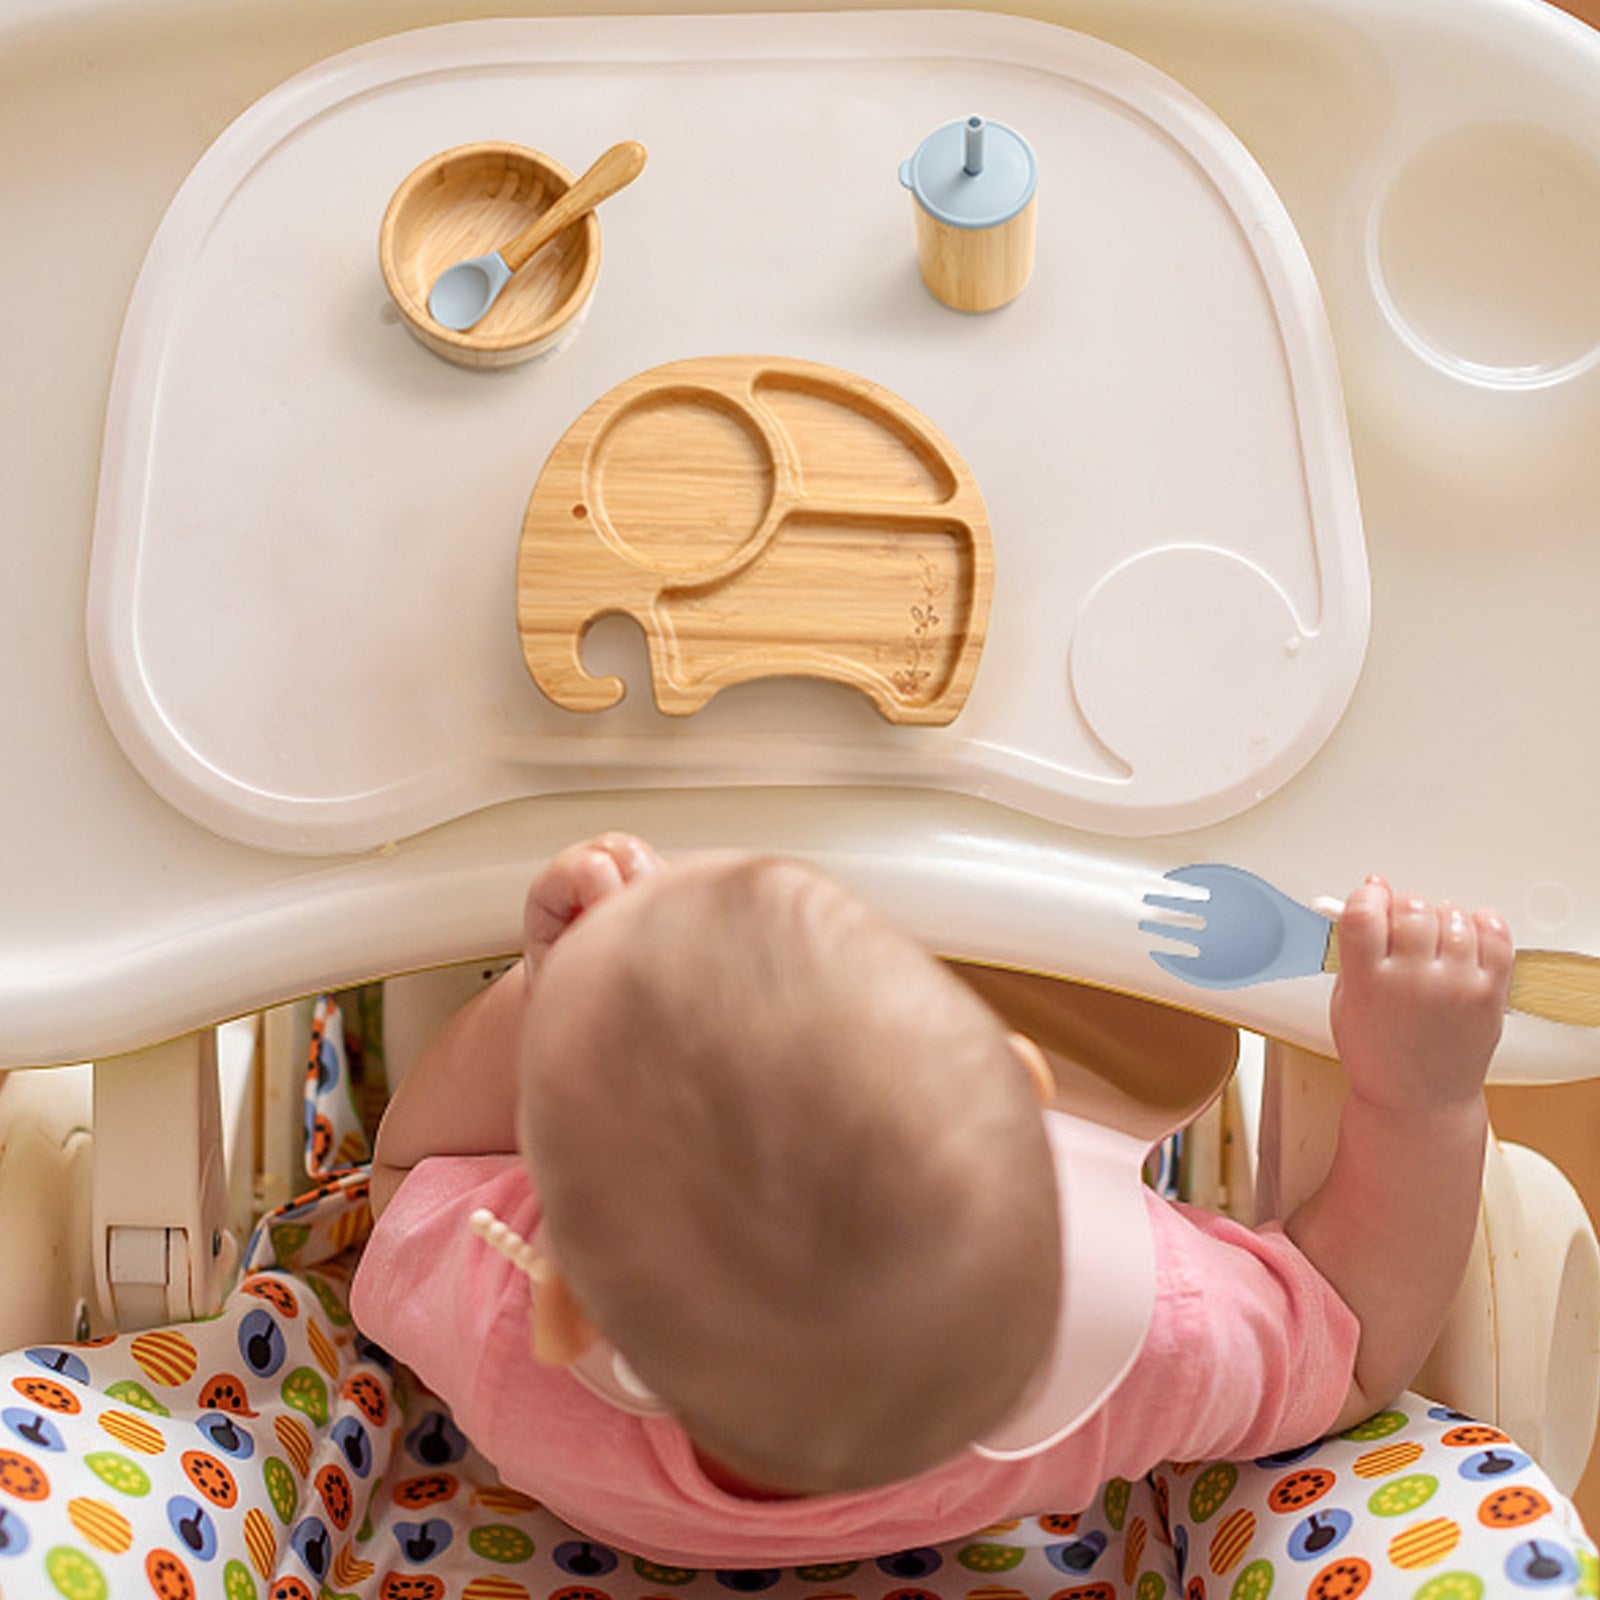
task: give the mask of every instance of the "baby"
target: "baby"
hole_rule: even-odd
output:
[[[1351,1086],[1327,1180],[1285,1223],[1254,1230],[1144,1194],[1109,1227],[1127,1268],[1085,1285],[1063,1269],[1069,1210],[1087,1194],[1071,1118],[1041,1109],[1053,1090],[1048,1062],[923,948],[826,877],[793,861],[737,854],[664,862],[639,839],[609,834],[559,854],[531,886],[523,961],[456,1017],[399,1088],[380,1130],[371,1186],[376,1225],[353,1289],[357,1323],[443,1397],[500,1475],[594,1537],[664,1562],[725,1567],[857,1558],[959,1536],[1011,1515],[1081,1508],[1110,1476],[1136,1476],[1166,1457],[1255,1456],[1304,1444],[1377,1411],[1408,1383],[1438,1333],[1475,1230],[1486,1122],[1481,1086],[1501,1025],[1513,951],[1503,922],[1396,896],[1375,877],[1352,894],[1342,914],[1332,1028]],[[1076,1355],[1056,1335],[1085,1296],[1111,1327],[1129,1302],[1149,1315],[1086,1415],[1070,1407]],[[468,1230],[481,1207],[500,1220],[477,1231],[532,1244],[496,1251]]]

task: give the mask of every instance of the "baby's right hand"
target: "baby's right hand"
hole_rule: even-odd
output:
[[[1381,878],[1370,878],[1347,900],[1339,922],[1339,974],[1331,1004],[1332,1033],[1354,1094],[1375,1105],[1401,1113],[1437,1109],[1477,1098],[1501,1032],[1513,957],[1512,939],[1504,922],[1492,912],[1469,913],[1394,894]]]
[[[536,876],[528,892],[524,917],[524,957],[528,978],[532,978],[557,939],[585,909],[662,865],[660,855],[646,842],[626,833],[607,833],[563,850]]]

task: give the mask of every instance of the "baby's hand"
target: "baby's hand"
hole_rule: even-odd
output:
[[[608,833],[565,849],[550,861],[532,883],[526,900],[524,919],[524,957],[529,979],[535,974],[553,944],[585,909],[662,865],[660,856],[645,842],[629,834]]]
[[[1375,1105],[1406,1114],[1476,1099],[1500,1035],[1514,953],[1508,928],[1497,915],[1482,910],[1472,914],[1393,894],[1382,878],[1369,878],[1347,901],[1339,921],[1339,973],[1331,1003],[1331,1029],[1354,1094]]]

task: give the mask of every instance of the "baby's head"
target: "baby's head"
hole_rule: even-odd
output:
[[[521,1087],[520,1140],[544,1202],[547,1243],[582,1312],[623,1354],[706,1454],[755,1483],[806,1494],[865,1487],[910,1477],[950,1457],[1006,1417],[1047,1357],[1059,1302],[1061,1251],[1055,1182],[1034,1081],[993,1013],[923,949],[832,881],[795,862],[721,855],[670,865],[592,907],[553,947],[534,979]]]

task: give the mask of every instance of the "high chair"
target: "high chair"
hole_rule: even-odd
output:
[[[390,1073],[518,948],[521,900],[535,864],[601,827],[635,830],[667,853],[724,845],[804,856],[910,927],[1047,1051],[1086,1107],[1155,1134],[1185,1123],[1188,1197],[1245,1219],[1285,1214],[1326,1170],[1341,1089],[1320,977],[1212,993],[1153,965],[1140,900],[1174,865],[1234,860],[1309,901],[1380,869],[1400,884],[1502,909],[1520,943],[1600,953],[1597,749],[1568,707],[1594,675],[1599,308],[1585,254],[1600,223],[1600,38],[1533,0],[1048,1],[1031,15],[848,13],[498,19],[328,53],[379,26],[353,11],[264,44],[237,18],[165,32],[133,6],[116,23],[138,50],[91,49],[69,9],[0,23],[19,70],[0,107],[63,182],[9,173],[7,436],[37,441],[9,464],[0,723],[12,752],[0,921],[0,1064],[0,1110],[0,1423],[0,1595],[257,1595],[405,1600],[773,1588],[775,1595],[954,1592],[1070,1596],[1263,1595],[1285,1572],[1320,1595],[1593,1592],[1593,1553],[1570,1506],[1600,1409],[1600,1251],[1569,1182],[1536,1152],[1492,1145],[1471,1272],[1412,1399],[1303,1464],[1178,1465],[940,1551],[888,1552],[856,1573],[691,1574],[594,1547],[498,1483],[444,1414],[350,1329],[342,1300],[363,1203],[332,1136],[308,1199],[306,1063],[349,1071],[339,1012],[312,998],[383,985],[382,1053]],[[741,683],[685,721],[655,712],[640,638],[606,617],[580,643],[587,667],[631,685],[621,707],[585,714],[543,700],[512,645],[516,532],[545,459],[590,405],[648,368],[727,351],[762,351],[880,382],[953,450],[981,491],[995,587],[969,702],[948,728],[889,725],[842,682]],[[605,273],[571,342],[515,373],[455,370],[408,339],[375,267],[383,205],[418,161],[499,123],[575,166],[624,135],[651,146],[650,168],[604,217]],[[924,295],[897,160],[976,96],[1040,150],[1038,263],[1005,311],[965,318]],[[1512,1016],[1490,1077],[1532,1084],[1600,1075],[1600,1034]],[[1322,1475],[1359,1488],[1389,1561],[1320,1556]],[[97,200],[101,245],[68,294],[53,254],[59,196]],[[1110,267],[1096,253],[1124,215],[1140,243]],[[412,20],[458,24],[486,7],[435,0]],[[168,46],[205,112],[162,84]],[[826,395],[773,365],[756,389]],[[83,98],[115,136],[86,140]]]

